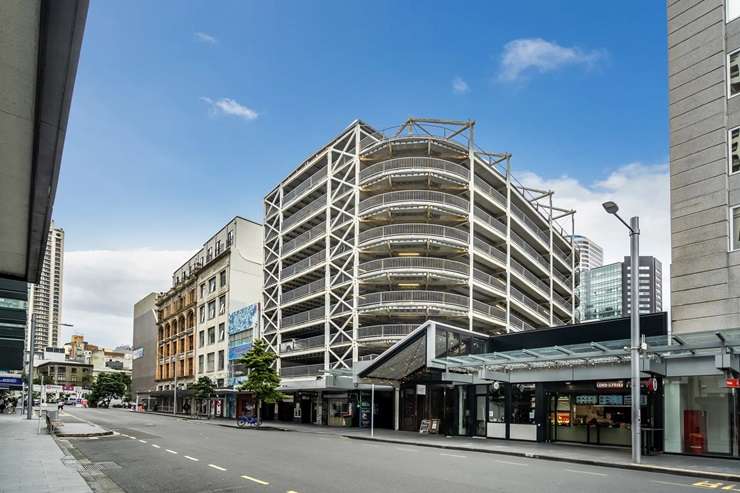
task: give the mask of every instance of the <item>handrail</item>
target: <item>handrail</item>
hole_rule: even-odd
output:
[[[492,275],[486,273],[476,268],[474,268],[473,278],[483,283],[502,290],[505,292],[506,290],[506,282],[499,278]]]
[[[405,191],[395,191],[379,194],[368,198],[360,202],[358,213],[361,214],[373,208],[390,204],[410,202],[415,205],[424,204],[442,204],[459,208],[466,212],[469,207],[469,203],[467,199],[454,195],[448,193],[424,190],[407,190]]]
[[[294,352],[321,347],[325,344],[326,340],[324,335],[315,336],[301,339],[291,339],[281,342],[280,349],[280,353],[287,353]]]
[[[523,331],[534,330],[537,328],[513,314],[510,314],[510,326],[518,331]]]
[[[437,291],[419,290],[406,290],[402,291],[389,291],[360,295],[358,299],[358,307],[380,304],[391,304],[401,302],[424,302],[446,304],[466,308],[469,306],[468,297],[456,294]]]
[[[506,198],[503,194],[493,187],[484,181],[480,181],[477,179],[483,180],[483,178],[476,174],[476,179],[475,186],[488,193],[495,198],[497,203],[504,208],[506,208]]]
[[[285,206],[297,197],[307,190],[324,181],[328,175],[328,166],[325,166],[313,174],[283,196],[283,206]]]
[[[453,239],[467,243],[469,238],[469,233],[465,231],[452,227],[433,224],[421,223],[403,223],[380,226],[361,232],[359,236],[359,243],[364,243],[373,239],[407,235],[417,235],[425,237],[435,236]]]
[[[425,171],[436,171],[448,173],[456,176],[466,181],[469,179],[469,171],[464,167],[458,164],[438,158],[420,157],[403,157],[392,159],[374,164],[364,169],[360,172],[360,182],[363,183],[377,176],[381,176],[394,171],[414,169]]]
[[[506,226],[503,222],[489,214],[476,205],[474,209],[475,217],[480,219],[487,223],[503,234],[506,234]]]
[[[325,279],[320,279],[310,283],[288,291],[282,294],[281,301],[284,304],[308,295],[323,291],[325,287]]]
[[[360,275],[377,271],[403,269],[436,270],[451,271],[467,275],[469,271],[469,265],[465,263],[457,261],[430,257],[395,257],[372,260],[363,263],[358,266],[358,272]]]
[[[292,378],[297,377],[312,376],[316,375],[324,369],[324,364],[314,364],[312,365],[304,365],[285,367],[281,367],[280,372],[280,376],[284,378]]]
[[[281,330],[296,326],[306,322],[323,319],[325,316],[325,307],[321,306],[316,308],[285,317],[281,318],[280,324]]]
[[[549,319],[549,309],[546,308],[540,305],[534,300],[525,294],[515,287],[511,286],[510,292],[512,297],[517,300],[521,302],[533,310],[540,314]]]
[[[512,202],[511,207],[514,216],[522,222],[529,231],[533,233],[548,246],[550,242],[549,234],[544,233],[531,218],[528,217],[524,211],[514,204]]]
[[[486,243],[478,238],[474,238],[474,248],[481,250],[495,258],[505,263],[506,261],[506,253],[495,247]]]
[[[545,295],[549,297],[549,286],[515,259],[511,258],[511,267],[512,271],[520,274],[524,277],[530,282],[534,284],[544,291]]]
[[[418,324],[387,324],[383,325],[375,325],[360,327],[357,330],[357,340],[376,338],[401,337],[407,335],[417,328],[418,328]]]
[[[309,269],[311,267],[325,262],[326,258],[326,250],[322,250],[300,261],[283,268],[280,273],[281,279],[284,279]]]
[[[326,206],[326,202],[327,198],[325,193],[296,212],[283,221],[282,227],[284,231],[295,225],[305,218],[317,211]]]
[[[473,300],[473,311],[489,316],[505,323],[506,317],[506,311],[500,307],[491,305],[481,302],[477,300]]]
[[[325,236],[326,232],[326,224],[320,224],[305,232],[293,239],[283,244],[282,255],[284,256],[291,253],[307,242],[319,237]]]
[[[543,270],[549,270],[549,262],[535,249],[530,245],[520,236],[516,232],[510,231],[511,237],[514,243],[524,250],[530,257],[538,263],[545,269]]]

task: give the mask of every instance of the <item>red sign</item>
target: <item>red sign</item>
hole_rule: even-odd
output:
[[[74,391],[74,385],[72,385],[66,384],[62,386],[64,392],[65,391]]]
[[[727,388],[740,388],[740,378],[727,378],[725,382]]]

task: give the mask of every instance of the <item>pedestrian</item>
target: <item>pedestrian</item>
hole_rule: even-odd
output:
[[[63,411],[64,403],[64,401],[60,399],[57,404],[58,410],[61,414],[61,411]]]
[[[0,414],[3,414],[5,410],[6,404],[4,399],[0,399]]]

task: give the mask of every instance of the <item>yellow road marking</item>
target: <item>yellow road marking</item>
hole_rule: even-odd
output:
[[[227,469],[224,468],[213,464],[209,464],[209,467],[222,471],[226,471]]]
[[[246,479],[262,485],[269,485],[269,482],[268,482],[255,478],[245,475],[240,476],[244,479]]]

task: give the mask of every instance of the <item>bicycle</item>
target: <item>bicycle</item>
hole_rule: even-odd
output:
[[[239,428],[250,427],[255,427],[259,424],[258,423],[256,418],[251,416],[240,416],[237,421],[237,424]]]

